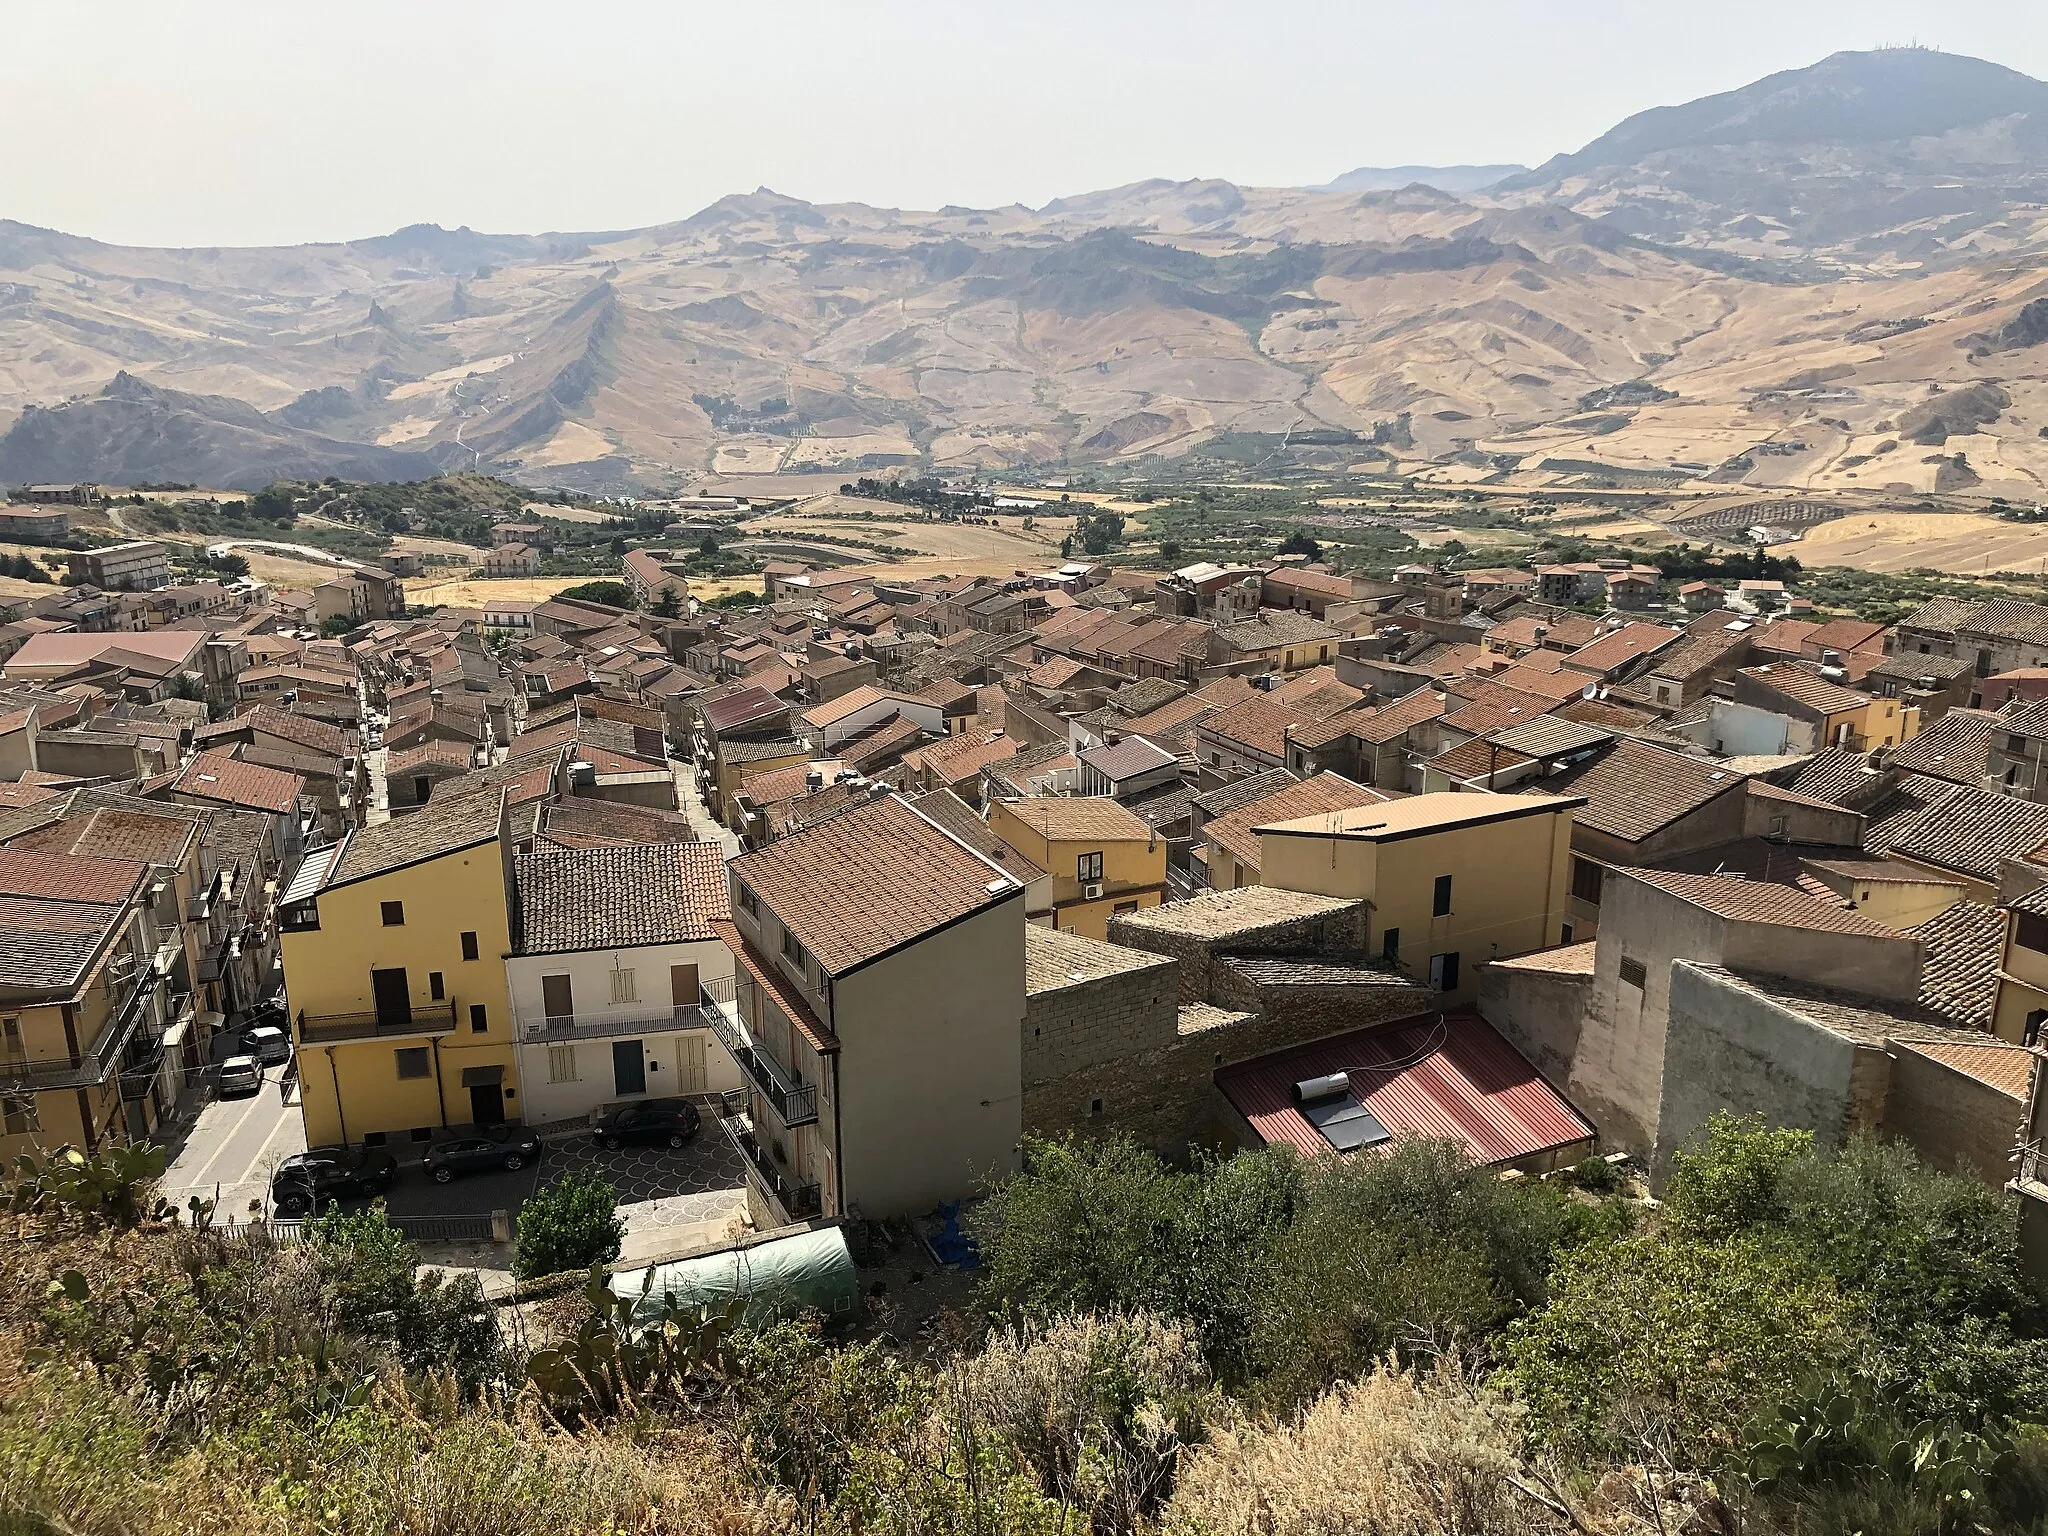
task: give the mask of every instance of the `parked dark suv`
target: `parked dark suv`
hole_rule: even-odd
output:
[[[675,1148],[683,1147],[699,1133],[703,1121],[695,1104],[681,1098],[658,1098],[611,1103],[599,1110],[593,1125],[594,1138],[601,1147],[613,1147],[626,1143],[662,1143]]]
[[[278,1214],[288,1217],[302,1216],[344,1196],[384,1194],[391,1187],[398,1168],[394,1158],[382,1149],[327,1148],[310,1150],[286,1159],[274,1174],[271,1189],[272,1204]]]

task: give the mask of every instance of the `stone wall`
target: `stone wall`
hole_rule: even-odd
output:
[[[1872,1081],[1886,1062],[1881,1048],[1861,1045],[1741,985],[1722,972],[1681,960],[1670,965],[1669,1029],[1664,1052],[1663,1088],[1652,1161],[1653,1182],[1668,1174],[1672,1155],[1717,1111],[1761,1116],[1769,1126],[1811,1130],[1818,1148],[1837,1147],[1855,1129],[1875,1127],[1866,1117],[1875,1093],[1881,1106],[1883,1092]]]
[[[1891,1068],[1884,1112],[1884,1136],[1909,1144],[1927,1163],[1951,1173],[1979,1178],[1999,1189],[2013,1176],[2012,1154],[2020,1138],[2026,1107],[2012,1096],[1913,1048],[1910,1042],[1887,1042]]]
[[[1206,932],[1145,922],[1143,913],[1111,918],[1109,942],[1174,958],[1180,962],[1180,998],[1185,1002],[1208,1001],[1215,988],[1214,968],[1217,955],[1278,954],[1356,955],[1363,952],[1366,941],[1368,905],[1362,900],[1309,915],[1231,927],[1228,931]],[[1152,909],[1171,913],[1178,908]]]
[[[1142,1080],[1131,1075],[1131,1064],[1170,1048],[1177,1034],[1178,966],[1171,958],[1148,957],[1149,963],[1053,989],[1034,991],[1027,998],[1022,1041],[1023,1125],[1027,1133],[1053,1136],[1106,1129],[1109,1102],[1128,1106]]]
[[[1568,1088],[1593,980],[1591,972],[1546,971],[1487,963],[1477,967],[1477,1010],[1560,1092]]]

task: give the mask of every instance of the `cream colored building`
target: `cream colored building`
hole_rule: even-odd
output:
[[[1016,1168],[1021,1127],[1021,1031],[1025,1008],[1024,887],[898,796],[863,803],[730,863],[732,920],[719,923],[738,961],[735,1053],[748,1080],[749,1110],[723,1123],[749,1169],[750,1207],[758,1226],[822,1215],[881,1217],[927,1211]]]
[[[1473,968],[1484,961],[1517,955],[1559,944],[1567,915],[1565,886],[1574,810],[1586,802],[1577,797],[1442,792],[1259,825],[1261,884],[1370,902],[1368,948],[1441,993],[1447,1003],[1469,1001],[1475,988]]]
[[[732,1026],[735,958],[712,924],[727,917],[727,882],[722,849],[714,842],[597,847],[519,856],[515,861],[518,926],[505,964],[529,1123],[547,1124],[579,1119],[614,1101],[736,1091],[744,1080],[720,1038]]]

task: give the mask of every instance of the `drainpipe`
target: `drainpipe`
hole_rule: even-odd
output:
[[[442,1129],[449,1129],[448,1113],[445,1098],[445,1090],[439,1053],[440,1036],[435,1036],[430,1039],[433,1068]]]
[[[346,1146],[348,1142],[345,1119],[337,1067],[333,1055],[333,1047],[329,1046],[323,1053],[328,1062],[334,1087],[336,1108],[341,1144]]]

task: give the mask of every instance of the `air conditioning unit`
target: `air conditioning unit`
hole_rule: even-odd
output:
[[[1103,894],[1103,885],[1098,883],[1083,884],[1082,891],[1084,899],[1091,901],[1100,899]]]

